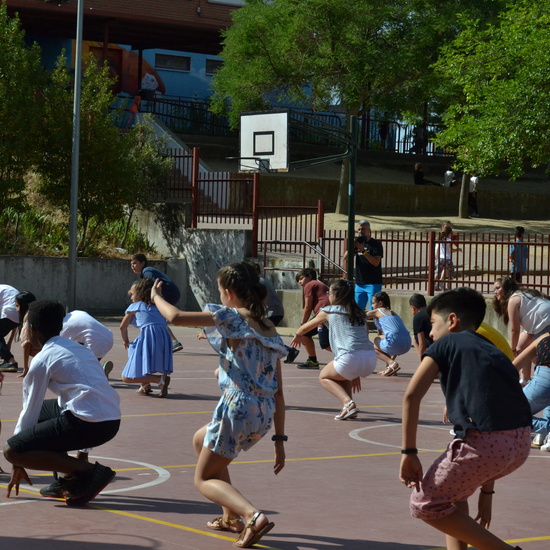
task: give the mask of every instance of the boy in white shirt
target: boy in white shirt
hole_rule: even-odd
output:
[[[93,464],[68,455],[68,451],[98,446],[112,439],[118,431],[120,424],[120,399],[117,392],[111,387],[94,355],[82,345],[60,336],[65,313],[63,305],[58,302],[44,300],[34,302],[29,306],[28,319],[29,337],[33,346],[42,349],[35,357],[23,382],[23,408],[13,435],[4,446],[4,456],[13,466],[11,479],[8,488],[8,498],[13,487],[18,495],[21,479],[31,483],[25,468],[55,471],[66,475],[59,478],[68,505],[81,506],[93,499],[116,476],[114,471],[97,463]],[[58,399],[43,400],[48,389],[57,395]]]

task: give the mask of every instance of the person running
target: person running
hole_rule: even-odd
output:
[[[115,478],[115,471],[98,463],[94,464],[68,455],[69,451],[99,446],[111,440],[119,430],[121,416],[119,395],[109,384],[97,360],[91,352],[83,346],[60,336],[65,314],[65,307],[58,302],[45,300],[31,302],[28,314],[29,337],[33,346],[42,350],[34,357],[23,383],[23,406],[13,435],[4,446],[4,456],[12,465],[12,473],[7,492],[8,498],[13,488],[17,496],[22,479],[32,485],[26,470],[53,470],[62,474],[58,479],[68,506],[82,506],[97,496],[101,490]],[[52,391],[58,399],[44,399],[47,390]]]
[[[403,400],[402,455],[399,478],[409,488],[413,488],[410,498],[410,513],[446,535],[448,549],[465,550],[469,544],[477,549],[508,550],[514,549],[487,530],[490,522],[495,481],[513,472],[525,462],[530,452],[531,415],[529,404],[518,382],[518,373],[508,358],[491,343],[475,332],[485,316],[486,304],[482,295],[473,289],[461,288],[445,292],[435,297],[428,307],[434,342],[426,351],[408,386]],[[417,442],[417,430],[422,399],[438,377],[445,397],[448,418],[454,425],[455,437],[444,452],[424,474],[418,455]],[[468,514],[468,498],[480,489],[477,515],[475,519]]]
[[[328,293],[330,305],[323,307],[315,318],[300,327],[291,343],[292,347],[301,345],[303,335],[316,326],[318,322],[328,323],[331,346],[334,356],[334,360],[328,363],[322,370],[319,377],[322,385],[326,390],[340,400],[343,406],[342,410],[335,416],[335,420],[345,420],[356,417],[359,411],[352,397],[352,393],[361,391],[361,378],[369,375],[374,371],[377,359],[373,344],[369,340],[365,310],[357,305],[354,298],[354,286],[351,281],[340,279],[333,282]]]
[[[222,506],[223,515],[207,523],[207,527],[214,530],[241,533],[234,545],[240,548],[252,547],[275,525],[231,484],[228,467],[241,451],[251,449],[274,425],[275,459],[274,473],[279,474],[285,464],[284,442],[285,407],[282,383],[280,359],[286,355],[285,345],[266,315],[264,300],[266,291],[252,265],[242,262],[221,268],[217,278],[222,305],[206,304],[204,312],[182,312],[162,298],[162,282],[156,280],[151,297],[154,303],[167,320],[179,326],[203,326],[210,343],[220,356],[218,380],[222,393],[211,422],[196,432],[193,440],[198,459],[195,475],[195,485],[204,497]]]
[[[158,384],[160,392],[157,396],[163,398],[167,397],[170,380],[170,375],[173,371],[173,357],[171,349],[170,339],[165,320],[151,300],[151,290],[154,284],[151,279],[141,279],[133,284],[129,292],[133,302],[127,309],[120,326],[123,343],[128,352],[128,361],[122,373],[122,381],[129,384],[140,383],[140,387],[137,392],[146,396],[153,392],[151,384]],[[133,323],[140,331],[140,335],[130,343],[128,335],[128,326]]]
[[[143,254],[139,253],[133,255],[130,264],[131,269],[134,273],[139,274],[141,278],[150,278],[153,282],[157,279],[163,280],[164,288],[165,298],[170,304],[174,305],[180,300],[180,290],[168,275],[152,267],[147,265],[147,257]],[[183,346],[177,339],[169,327],[168,328],[169,333],[172,340],[172,350],[174,353],[182,350]]]

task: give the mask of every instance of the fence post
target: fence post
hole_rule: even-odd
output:
[[[317,240],[323,239],[324,235],[324,222],[325,204],[323,200],[318,200],[317,217]]]
[[[253,173],[253,190],[252,213],[252,257],[256,258],[258,254],[258,239],[259,229],[258,225],[259,217],[258,213],[260,186],[260,172]]]
[[[198,222],[199,196],[198,178],[199,170],[199,153],[200,149],[197,147],[193,147],[192,172],[192,217],[191,228],[197,228]]]
[[[434,231],[430,231],[428,234],[428,268],[427,266],[428,274],[427,272],[428,280],[428,295],[433,297],[434,293],[435,261],[435,235],[436,235]]]

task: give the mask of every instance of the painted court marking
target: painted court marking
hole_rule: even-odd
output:
[[[159,466],[139,461],[108,457],[101,457],[95,456],[91,458],[102,460],[127,463],[135,465],[155,471],[158,475],[157,478],[138,485],[116,489],[109,489],[101,492],[102,495],[129,492],[147,488],[164,483],[171,477],[171,475],[168,470]],[[34,500],[9,499],[7,502],[0,502],[0,506],[4,506],[34,502]],[[41,488],[25,485],[25,490],[32,492],[38,493]]]

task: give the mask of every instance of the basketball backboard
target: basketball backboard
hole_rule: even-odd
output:
[[[289,115],[288,110],[283,111],[253,112],[241,114],[240,123],[240,149],[239,172],[277,171],[287,172],[289,168],[288,141],[288,123]]]

